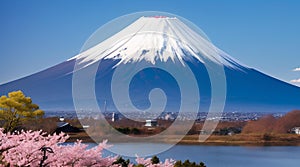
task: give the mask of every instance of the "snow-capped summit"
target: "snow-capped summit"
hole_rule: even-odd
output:
[[[184,65],[184,59],[188,59],[192,57],[205,64],[205,61],[210,61],[230,67],[235,68],[237,63],[225,53],[220,50],[216,47],[207,39],[193,30],[176,17],[155,16],[151,17],[141,17],[131,24],[119,32],[104,41],[74,57],[69,60],[78,59],[80,63],[84,63],[84,67],[97,62],[102,59],[121,59],[119,63],[138,62],[142,60],[145,60],[154,64],[157,60],[164,62],[170,60],[174,62],[178,61]]]

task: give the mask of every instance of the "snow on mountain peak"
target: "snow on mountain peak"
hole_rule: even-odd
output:
[[[152,17],[141,17],[131,24],[109,38],[89,49],[70,59],[69,60],[75,59],[85,66],[87,66],[103,59],[120,59],[119,64],[124,63],[137,62],[145,60],[154,64],[157,60],[164,62],[170,60],[174,62],[181,62],[184,66],[184,60],[193,57],[203,63],[210,61],[237,69],[236,62],[225,53],[216,47],[204,37],[190,28],[176,17],[154,16]]]

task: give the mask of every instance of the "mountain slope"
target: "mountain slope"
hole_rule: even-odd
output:
[[[78,71],[96,67],[97,71],[96,76],[86,76],[90,79],[95,79],[95,91],[99,105],[103,107],[105,100],[111,109],[115,108],[111,90],[111,80],[116,68],[121,65],[130,66],[136,66],[142,62],[146,62],[154,65],[159,62],[166,65],[175,66],[179,68],[190,68],[196,78],[199,89],[200,97],[200,111],[207,111],[211,101],[211,87],[210,78],[208,70],[214,70],[212,64],[216,64],[223,67],[226,75],[226,84],[227,90],[225,111],[258,112],[267,112],[288,111],[294,109],[300,108],[300,103],[298,99],[300,96],[300,88],[281,81],[266,75],[254,69],[242,65],[212,44],[204,37],[203,37],[176,18],[160,17],[142,17],[114,35],[93,47],[86,50],[74,57],[62,63],[45,70],[21,79],[6,84],[0,85],[0,94],[6,94],[11,91],[18,90],[23,90],[25,94],[32,97],[36,103],[45,109],[53,110],[58,109],[74,109],[72,94],[72,80],[73,70]],[[148,68],[136,74],[130,85],[130,97],[134,105],[141,109],[147,109],[150,105],[148,95],[153,88],[161,88],[165,93],[168,99],[166,106],[166,111],[177,111],[181,100],[180,89],[175,80],[168,72],[154,68]]]

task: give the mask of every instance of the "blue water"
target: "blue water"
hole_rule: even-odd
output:
[[[281,167],[285,166],[290,167],[300,167],[300,147],[294,146],[269,146],[255,147],[233,146],[211,146],[189,145],[176,145],[168,150],[157,155],[161,159],[170,158],[183,161],[187,159],[198,162],[202,161],[209,167],[270,167]],[[121,150],[136,149],[143,149],[151,147],[161,147],[163,144],[135,143],[121,143],[117,144],[114,144],[114,146]],[[113,154],[108,151],[105,151],[104,156],[111,155]],[[136,158],[124,157],[129,158],[132,162]],[[90,147],[94,146],[96,144],[90,144]]]

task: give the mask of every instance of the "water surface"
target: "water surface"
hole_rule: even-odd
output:
[[[280,167],[284,166],[293,167],[300,167],[300,147],[296,146],[261,146],[257,147],[251,146],[252,147],[238,146],[214,146],[192,145],[176,145],[168,150],[162,153],[158,154],[160,159],[170,158],[183,161],[187,159],[198,162],[202,161],[209,167],[261,167],[259,166],[268,167]],[[114,147],[122,151],[130,149],[138,150],[141,149],[149,149],[151,152],[151,148],[160,147],[164,144],[142,143],[119,143],[114,145]],[[104,156],[111,155],[113,154],[108,151],[105,151]],[[136,158],[127,157],[132,161]],[[94,146],[96,144],[90,144],[90,147]]]

